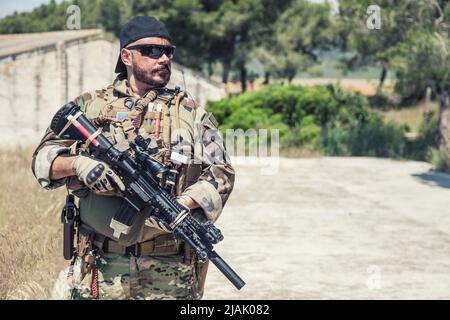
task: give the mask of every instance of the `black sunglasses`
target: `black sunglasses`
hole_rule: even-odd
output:
[[[167,46],[168,45],[161,45],[146,44],[142,45],[136,45],[128,47],[126,47],[126,49],[135,50],[139,50],[141,54],[141,55],[149,57],[153,59],[158,59],[163,55],[165,54],[169,59],[173,58],[173,55],[176,47],[171,45]]]

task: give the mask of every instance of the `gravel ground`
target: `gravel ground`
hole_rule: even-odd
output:
[[[215,266],[210,266],[204,299],[446,299],[450,298],[450,205],[450,176],[430,171],[430,165],[424,162],[402,161],[368,158],[319,158],[315,159],[280,159],[278,173],[274,175],[261,175],[261,168],[247,160],[234,159],[237,174],[235,188],[217,224],[224,234],[225,240],[216,246],[217,251],[247,283],[243,290],[237,291],[218,270]]]

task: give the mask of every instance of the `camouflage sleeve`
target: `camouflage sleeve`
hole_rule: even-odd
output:
[[[53,162],[58,156],[66,154],[66,155],[75,154],[77,141],[73,140],[67,140],[61,139],[48,128],[44,136],[38,146],[33,153],[32,158],[32,172],[41,186],[46,189],[55,189],[64,185],[69,182],[72,183],[73,179],[67,178],[56,180],[52,180],[50,177],[51,169]],[[87,102],[85,94],[74,99],[74,102],[83,108]]]
[[[66,184],[66,179],[52,180],[50,178],[51,167],[57,156],[64,154],[70,154],[75,142],[70,140],[63,140],[57,139],[57,136],[48,128],[45,134],[39,145],[33,153],[32,162],[32,171],[41,186],[46,189],[54,189]]]
[[[225,145],[221,133],[217,128],[218,124],[211,113],[200,112],[200,120],[195,122],[194,134],[195,146],[200,146],[200,153],[195,150],[195,157],[201,160],[203,169],[198,181],[186,189],[182,195],[187,195],[197,202],[204,212],[209,221],[215,222],[218,218],[233,189],[235,172],[225,149]]]

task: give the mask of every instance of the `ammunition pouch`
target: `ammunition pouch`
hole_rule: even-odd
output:
[[[134,244],[130,246],[125,246],[118,243],[118,242],[96,233],[93,244],[100,252],[107,253],[111,253],[123,255],[133,254],[135,256],[159,256],[180,255],[184,255],[186,260],[186,256],[190,256],[188,258],[190,261],[192,254],[190,247],[186,245],[179,238],[174,238],[172,234],[165,234],[158,236],[154,239]]]

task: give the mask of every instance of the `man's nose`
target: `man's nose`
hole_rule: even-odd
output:
[[[165,54],[164,54],[158,59],[158,63],[162,64],[166,64],[170,62],[172,60]]]

